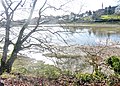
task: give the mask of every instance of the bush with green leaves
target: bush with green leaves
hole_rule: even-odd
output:
[[[18,57],[14,63],[13,65],[12,72],[15,73],[20,73],[24,75],[29,75],[33,76],[50,78],[55,78],[59,77],[61,70],[53,65],[51,65],[45,64],[45,62],[38,60],[36,60],[31,58],[25,57],[20,56],[22,57]]]
[[[59,77],[61,73],[60,71],[62,71],[60,69],[54,66],[50,65],[45,65],[43,71],[44,74],[46,78],[53,79],[55,79]]]
[[[85,74],[78,73],[75,75],[77,79],[81,80],[83,82],[91,82],[98,81],[102,81],[106,79],[107,79],[107,75],[106,75],[103,73],[99,71],[99,72],[92,74],[85,73]]]
[[[77,79],[81,80],[83,82],[90,82],[92,79],[92,74],[87,74],[89,73],[84,74],[78,73],[75,75]]]
[[[115,74],[119,74],[120,76],[120,57],[116,56],[112,56],[107,59],[107,64],[114,70]]]

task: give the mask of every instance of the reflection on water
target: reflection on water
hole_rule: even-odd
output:
[[[44,31],[43,31],[37,35],[36,34],[34,34],[35,38],[37,36],[37,37],[42,39],[43,41],[42,37],[47,40],[47,43],[49,39],[49,43],[60,45],[64,45],[66,41],[68,44],[72,44],[75,45],[73,44],[86,45],[95,45],[100,44],[102,45],[108,43],[110,46],[113,43],[120,41],[120,28],[101,28],[85,27],[44,27]],[[59,61],[59,59],[55,58],[49,58],[51,59],[46,58],[40,54],[31,54],[31,57],[45,61],[45,63],[51,64],[55,64],[53,62]],[[70,58],[71,62],[71,63],[70,62],[70,60],[69,63],[72,64],[71,66],[70,64],[68,68],[67,65],[68,64],[62,63],[64,64],[59,66],[64,67],[64,69],[65,69],[69,68],[67,69],[73,70],[78,67],[78,66],[82,67],[80,66],[85,67],[81,64],[76,64],[77,62],[75,61],[79,61],[78,63],[79,63],[81,62],[77,59],[78,60],[71,60]],[[69,52],[71,51],[69,50],[68,50]],[[89,66],[88,70],[90,68]],[[65,50],[67,50],[66,48]],[[68,60],[70,59],[66,60],[68,61]],[[74,69],[73,68],[74,66]]]
[[[62,28],[60,27],[53,27],[53,31],[55,29],[57,30],[59,28],[60,31],[60,28],[64,30],[66,32],[62,32],[62,31],[58,34],[62,34],[61,35],[65,40],[66,38],[66,41],[70,44],[75,44],[86,45],[90,45],[105,44],[107,42],[113,43],[118,42],[120,41],[120,28],[101,28],[97,27],[99,28],[89,27],[62,27]],[[56,38],[55,42],[57,40]]]
[[[83,45],[93,45],[102,44],[100,45],[106,44],[106,41],[109,45],[116,42],[120,42],[120,28],[109,28],[89,27],[60,27],[54,26],[56,27],[46,27],[42,26],[44,27],[39,27],[40,31],[39,33],[37,32],[33,34],[32,34],[31,38],[28,39],[29,41],[30,39],[33,44],[36,43],[40,43],[38,42],[34,39],[32,38],[39,38],[41,42],[42,43],[46,44],[49,43],[53,44],[62,45],[66,44],[65,42],[69,43],[67,44],[72,44],[72,45],[76,44]],[[13,31],[12,30],[11,32],[11,36],[12,34],[11,39],[14,39],[15,42],[17,38],[16,35],[18,35],[18,33],[20,29],[19,28],[21,27],[14,27],[14,29],[11,29],[16,31],[14,33],[13,35]],[[40,54],[31,54],[31,56],[30,55],[30,53],[27,54],[31,57],[35,58],[44,60],[43,59],[43,56]],[[4,28],[1,28],[0,32],[0,37],[3,37],[4,36],[3,32],[4,34]],[[25,35],[30,32],[30,29],[34,29],[32,27],[27,30],[26,31],[24,34]],[[46,61],[50,63],[50,62],[46,60],[45,58],[44,61]],[[23,43],[26,44],[27,46],[27,43]],[[37,50],[36,47],[35,50]],[[25,52],[26,51],[22,52],[25,53]]]

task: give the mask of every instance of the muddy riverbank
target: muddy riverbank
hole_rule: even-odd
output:
[[[120,45],[116,45],[106,46],[87,46],[89,45],[83,46],[77,45],[73,45],[71,46],[54,46],[54,50],[55,49],[54,53],[46,53],[43,55],[50,57],[56,57],[57,55],[58,59],[60,56],[60,58],[64,57],[62,58],[66,57],[68,58],[71,57],[73,58],[76,57],[89,55],[93,56],[91,55],[96,56],[94,55],[99,56],[103,58],[105,57],[116,56],[120,56]]]

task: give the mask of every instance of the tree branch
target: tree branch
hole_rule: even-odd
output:
[[[5,37],[3,37],[0,41],[1,43],[3,41]]]
[[[17,39],[18,43],[20,40],[23,44],[24,41],[22,41],[22,38],[24,31],[28,25],[32,17],[33,12],[35,7],[35,5],[37,1],[38,0],[35,0],[33,4],[33,6],[30,12],[30,14],[27,21],[26,22],[23,26],[19,33],[18,40]]]
[[[7,10],[7,8],[5,5],[5,2],[2,0],[1,1],[3,6],[5,10],[5,14]]]
[[[37,23],[34,29],[30,31],[31,32],[27,34],[29,35],[27,35],[23,38],[22,43],[33,33],[34,33],[39,25],[39,22],[41,18],[41,11],[44,7],[47,1],[48,0],[45,0],[44,4],[43,5],[39,10],[39,16],[37,20]]]
[[[13,10],[11,8],[12,12],[10,14],[11,18],[9,19],[12,19],[14,14],[14,12],[18,7],[21,3],[23,1],[21,0],[15,7]]]

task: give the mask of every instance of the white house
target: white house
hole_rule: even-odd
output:
[[[115,9],[115,14],[120,14],[120,5],[118,5]]]

